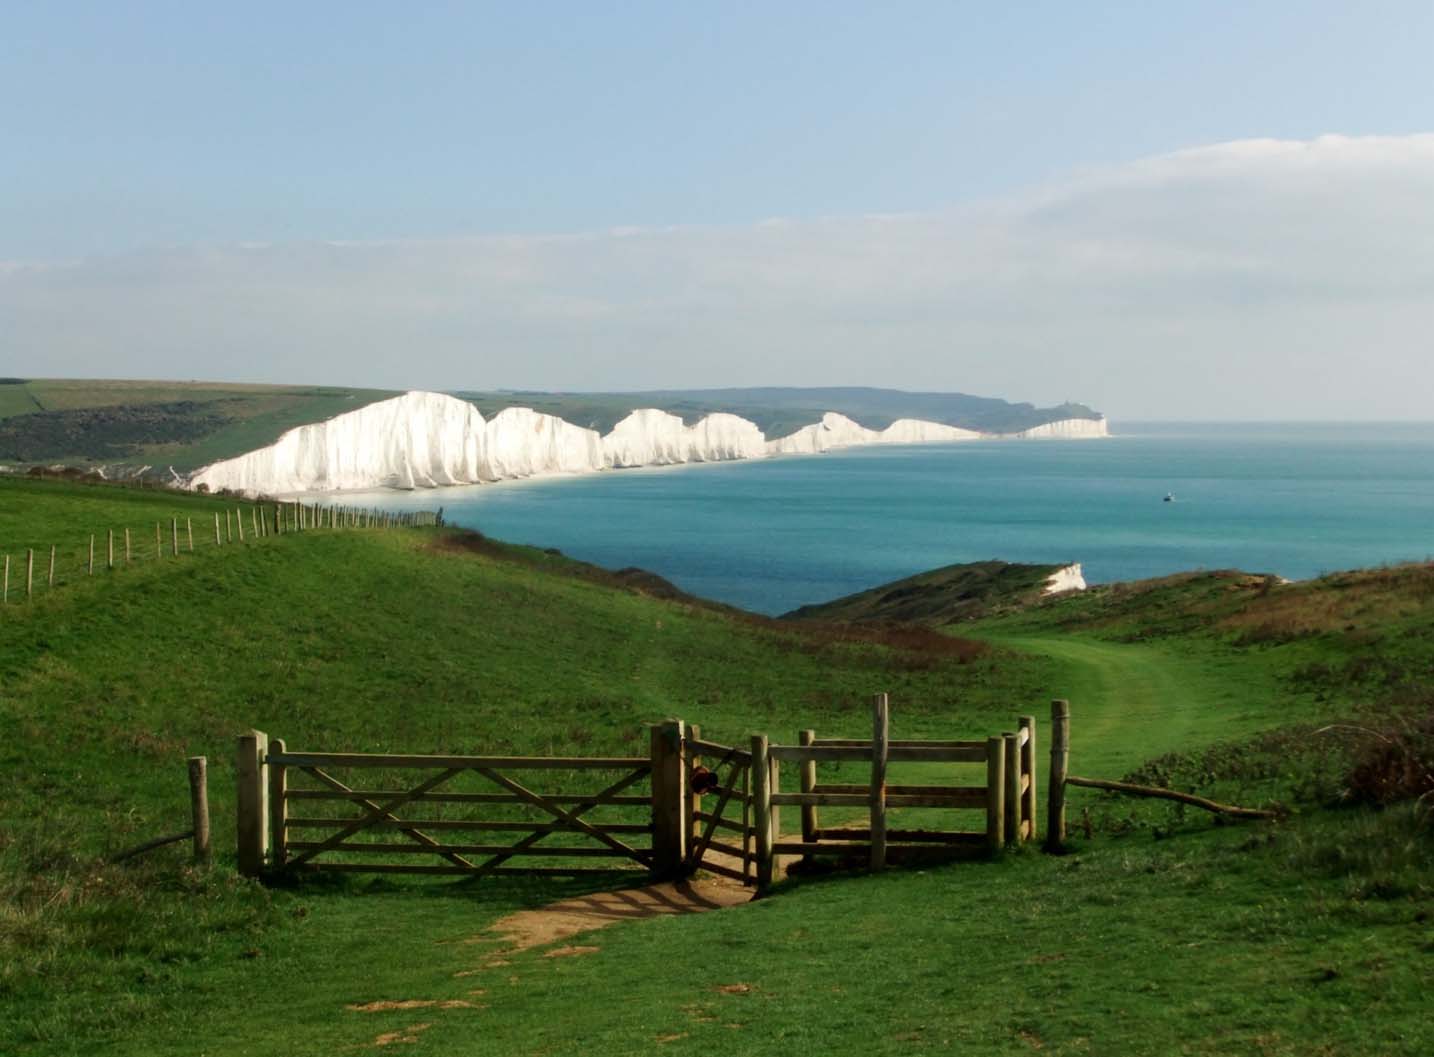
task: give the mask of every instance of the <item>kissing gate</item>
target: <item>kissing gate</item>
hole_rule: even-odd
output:
[[[238,856],[241,872],[331,871],[453,875],[609,873],[634,862],[656,877],[681,877],[701,869],[765,889],[774,879],[781,857],[828,857],[881,869],[888,864],[941,859],[1036,838],[1036,729],[1033,716],[1020,717],[1015,731],[982,740],[890,740],[887,695],[873,698],[871,739],[819,738],[813,730],[801,730],[797,744],[773,744],[761,734],[742,747],[705,740],[699,727],[674,719],[652,727],[648,756],[574,757],[419,755],[289,751],[283,741],[254,730],[238,739]],[[1066,701],[1053,702],[1052,774],[1063,778],[1069,718]],[[932,810],[984,811],[984,827],[966,830],[932,825]],[[920,771],[917,783],[893,785],[887,778],[891,765],[910,765]],[[915,824],[902,828],[888,824],[894,809],[916,809]],[[800,809],[800,827],[783,833],[781,808]],[[782,792],[783,764],[795,764],[797,792]],[[976,770],[968,784],[953,783],[962,767]],[[1063,825],[1057,800],[1051,801],[1051,825]],[[842,780],[855,765],[867,781]],[[819,781],[819,764],[833,780]]]

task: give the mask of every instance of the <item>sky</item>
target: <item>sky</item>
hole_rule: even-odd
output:
[[[764,385],[869,385],[968,392],[1050,404],[1070,398],[1126,419],[1427,419],[1434,385],[1434,63],[1434,6],[1427,3],[826,3],[7,4],[0,55],[0,376],[187,378],[428,388],[624,389]]]

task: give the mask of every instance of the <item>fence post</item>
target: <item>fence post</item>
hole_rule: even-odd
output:
[[[1068,767],[1070,709],[1069,700],[1057,699],[1051,702],[1051,758],[1048,795],[1048,816],[1046,846],[1048,850],[1061,850],[1066,837],[1065,798],[1065,786]]]
[[[33,577],[34,555],[33,548],[27,550],[27,563],[26,592],[27,602],[32,597],[33,591]]]
[[[125,545],[125,561],[127,565],[132,561],[131,530],[126,527],[124,531]]]
[[[889,724],[889,709],[888,694],[875,694],[872,700],[873,717],[872,760],[870,791],[870,866],[872,870],[884,870],[886,865],[886,840],[887,826],[886,803],[887,767]]]
[[[238,782],[237,811],[237,847],[239,872],[244,876],[257,877],[263,872],[267,847],[267,787],[266,760],[268,744],[267,734],[255,730],[239,737],[236,769]]]
[[[770,801],[772,772],[768,752],[768,738],[764,735],[753,735],[751,739],[751,758],[753,823],[755,831],[756,883],[759,894],[771,886],[774,874],[772,808]]]
[[[87,575],[93,575],[94,567],[94,561],[95,539],[93,532],[89,538],[88,562],[87,569]]]
[[[156,559],[162,559],[162,547],[161,524],[158,520],[155,528],[156,550]]]
[[[1018,735],[1012,732],[1003,732],[1002,737],[1005,757],[1004,830],[1006,844],[1013,845],[1020,843],[1020,816],[1021,776],[1019,742]]]
[[[231,510],[226,509],[225,514],[225,542],[233,543],[233,531]]]
[[[1021,716],[1018,722],[1018,729],[1026,731],[1027,735],[1026,743],[1021,747],[1021,760],[1023,777],[1029,781],[1022,799],[1021,819],[1026,826],[1025,839],[1033,841],[1037,838],[1037,804],[1036,725],[1034,716]]]
[[[241,543],[245,541],[242,512],[242,508],[235,511],[235,519],[237,526],[238,538]],[[229,516],[226,511],[226,518]]]
[[[287,863],[287,824],[288,808],[286,796],[287,788],[287,767],[281,763],[268,763],[269,776],[268,787],[270,834],[272,847],[271,864],[274,870],[283,870]],[[269,753],[282,755],[285,750],[285,741],[277,738],[269,741]]]
[[[178,540],[177,517],[172,517],[172,557],[177,557],[179,553]]]
[[[188,551],[192,553],[194,550],[194,544],[192,518],[187,516],[186,520],[187,530],[187,537]]]
[[[207,759],[203,756],[189,757],[188,767],[193,825],[193,855],[195,864],[206,866],[212,862],[212,851],[210,839],[210,822],[207,792]]]
[[[1004,845],[1004,801],[1005,779],[1004,771],[1005,759],[1003,739],[997,735],[987,738],[987,844],[992,851],[999,851]]]
[[[653,851],[652,872],[659,877],[675,877],[680,875],[686,856],[686,832],[690,824],[683,816],[687,800],[685,789],[687,776],[684,758],[684,726],[682,720],[669,720],[650,727],[652,817],[654,826],[652,844]]]
[[[56,561],[56,545],[51,544],[48,577],[48,588],[52,589],[54,584]]]
[[[219,520],[219,515],[216,510],[214,513],[214,531],[216,547],[222,546],[222,543]]]
[[[114,529],[109,529],[107,537],[107,568],[112,571],[114,567]]]
[[[696,846],[694,842],[700,839],[701,828],[697,815],[701,810],[702,796],[693,789],[692,774],[701,761],[701,756],[690,744],[700,739],[700,726],[696,724],[688,724],[686,731],[688,746],[684,753],[684,769],[685,773],[684,786],[685,802],[683,807],[687,845],[689,850]]]
[[[819,826],[818,807],[814,804],[804,804],[801,809],[801,827],[803,843],[816,843]],[[816,761],[812,759],[804,759],[800,766],[800,791],[804,794],[814,794],[816,783]],[[798,744],[803,747],[811,747],[815,739],[815,731],[811,729],[799,730]],[[804,862],[812,862],[812,857],[808,854],[802,858]]]

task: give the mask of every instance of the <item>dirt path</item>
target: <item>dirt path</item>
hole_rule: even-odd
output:
[[[485,932],[484,939],[499,938],[506,945],[497,955],[510,954],[555,943],[620,922],[672,915],[704,912],[742,904],[751,900],[754,890],[724,879],[700,879],[658,883],[637,888],[595,893],[563,900],[535,909],[519,911],[502,918]]]

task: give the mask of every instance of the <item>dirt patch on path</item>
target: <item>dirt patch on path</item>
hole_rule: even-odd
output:
[[[475,937],[475,942],[490,941],[495,937],[506,944],[505,954],[541,947],[620,922],[671,915],[703,912],[746,903],[752,899],[754,890],[721,878],[659,883],[638,888],[598,893],[562,900],[537,909],[516,912],[499,920],[481,937]]]

